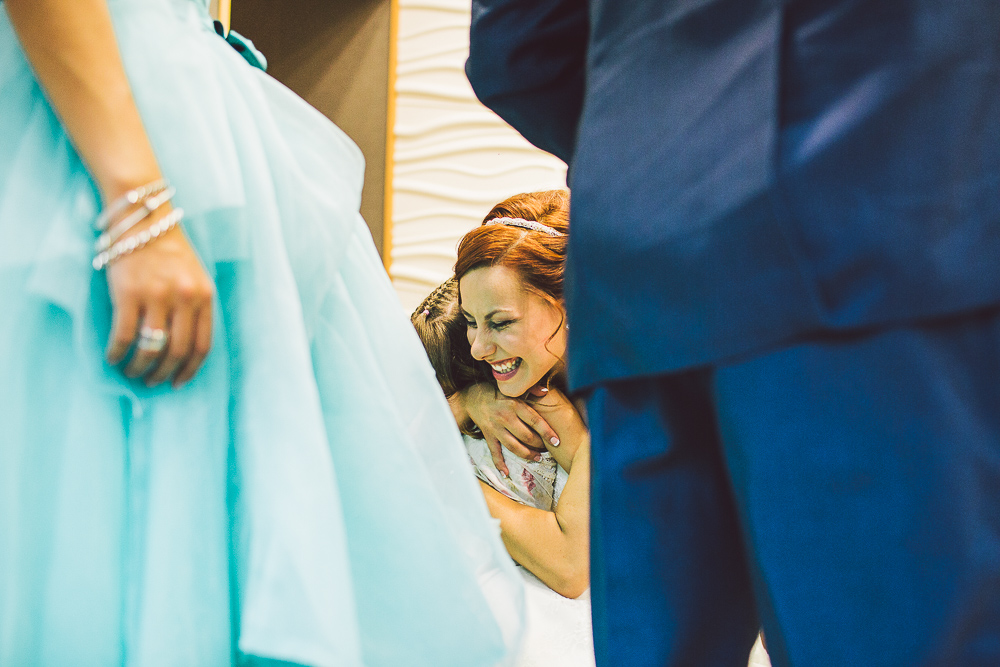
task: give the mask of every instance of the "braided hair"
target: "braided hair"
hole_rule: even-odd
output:
[[[410,319],[423,345],[436,374],[439,384],[447,397],[478,382],[493,380],[491,376],[481,364],[477,364],[472,357],[466,335],[467,326],[459,305],[458,280],[450,278],[432,291],[412,314]]]

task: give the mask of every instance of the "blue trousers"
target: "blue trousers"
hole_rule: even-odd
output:
[[[588,402],[593,451],[592,522],[592,591],[598,664],[603,667],[679,665],[744,667],[757,630],[762,626],[774,666],[1000,666],[1000,316],[994,311],[904,328],[817,337],[749,360],[663,376],[606,384],[595,390]]]

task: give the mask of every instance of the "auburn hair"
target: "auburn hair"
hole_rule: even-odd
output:
[[[467,233],[459,243],[454,271],[456,283],[468,272],[481,267],[504,266],[516,272],[525,286],[562,310],[564,303],[564,273],[568,238],[570,194],[568,190],[551,190],[516,195],[497,204],[485,217],[482,225]],[[543,224],[561,233],[559,236],[507,224],[485,225],[491,220],[502,217],[518,218]],[[566,391],[564,373],[552,371],[545,380],[547,386],[553,382],[561,391]],[[474,361],[474,369],[488,370],[488,364]]]
[[[505,266],[517,272],[526,286],[559,305],[563,304],[564,286],[563,281],[569,225],[569,193],[566,189],[518,194],[497,204],[485,217],[482,225],[467,233],[459,243],[454,271],[456,280],[460,280],[468,271],[485,266]],[[502,217],[519,218],[540,223],[561,232],[560,237],[511,225],[499,224],[486,226],[485,222]]]

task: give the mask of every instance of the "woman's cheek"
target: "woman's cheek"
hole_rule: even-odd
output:
[[[502,348],[506,353],[512,356],[520,356],[514,351],[519,349],[517,338],[506,333],[501,332],[496,338],[498,346]]]

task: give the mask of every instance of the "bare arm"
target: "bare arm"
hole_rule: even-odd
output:
[[[113,199],[127,190],[160,177],[160,171],[134,102],[117,47],[110,16],[104,0],[7,0],[4,4],[27,57],[39,81],[106,201]]]
[[[567,397],[556,389],[551,389],[547,395],[532,404],[537,414],[558,433],[558,446],[550,442],[546,444],[548,450],[559,465],[571,473],[575,462],[575,457],[580,446],[589,441],[589,433],[578,407],[573,404]]]
[[[7,0],[3,4],[37,78],[107,204],[132,188],[162,177],[135,103],[117,46],[110,14],[104,0]],[[142,325],[167,331],[170,342],[164,355],[140,351],[133,354],[125,374],[144,378],[151,385],[173,378],[175,386],[190,379],[200,366],[211,345],[213,284],[180,229],[175,228],[147,247],[108,266],[109,289],[114,309],[114,322],[108,348],[109,363],[121,362]],[[138,233],[171,211],[166,204],[129,232]]]
[[[554,590],[567,597],[574,598],[582,594],[589,585],[589,439],[579,445],[572,470],[555,511],[551,512],[523,505],[504,496],[485,483],[480,482],[491,514],[500,520],[502,538],[511,556]]]
[[[548,448],[559,464],[569,472],[569,477],[554,512],[526,506],[508,498],[487,485],[482,483],[490,513],[501,521],[501,535],[511,556],[531,571],[554,590],[567,597],[577,597],[589,586],[589,434],[581,417],[571,402],[558,391],[554,390],[537,405],[561,437],[561,445]]]
[[[465,394],[461,391],[453,394],[447,398],[448,402],[457,425],[463,429],[471,422],[471,418],[466,407]]]

